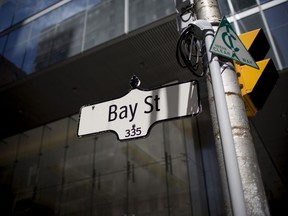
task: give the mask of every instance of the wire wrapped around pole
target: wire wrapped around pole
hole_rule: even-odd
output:
[[[196,72],[199,70],[200,59],[202,58],[202,46],[203,42],[197,39],[196,38],[193,34],[192,27],[191,25],[188,25],[184,31],[181,34],[179,38],[177,43],[176,54],[176,58],[179,65],[183,68],[187,68],[197,77],[202,77],[206,74],[204,69],[201,73]]]

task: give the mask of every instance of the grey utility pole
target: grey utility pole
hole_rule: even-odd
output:
[[[220,13],[216,0],[194,0],[191,12],[194,19],[208,21],[215,29],[204,34],[205,41],[209,66],[206,76],[207,76],[208,97],[210,105],[210,109],[220,169],[227,215],[269,215],[268,205],[267,202],[256,155],[247,117],[244,103],[241,94],[236,73],[234,68],[232,62],[226,59],[219,61],[218,57],[209,52],[209,45],[211,45],[213,38],[220,21]]]

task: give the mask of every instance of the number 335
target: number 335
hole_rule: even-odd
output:
[[[125,130],[125,137],[132,137],[141,135],[141,127],[137,127],[139,128],[134,128]]]

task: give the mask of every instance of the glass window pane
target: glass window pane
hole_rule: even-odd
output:
[[[168,215],[168,198],[167,191],[165,161],[155,163],[150,163],[142,166],[138,166],[132,163],[130,165],[130,173],[128,181],[128,186],[129,192],[128,196],[129,200],[129,212],[133,215]]]
[[[33,129],[24,133],[23,133],[22,137],[23,137],[20,145],[19,146],[18,158],[19,160],[22,158],[28,158],[32,156],[38,156],[40,149],[41,138],[42,132],[42,127],[38,127],[40,128]],[[24,140],[25,138],[25,142]]]
[[[154,1],[156,0],[148,0],[144,1],[140,0],[130,0],[129,3],[129,29],[130,31],[152,22],[169,15],[175,13],[175,8],[174,1],[160,0]]]
[[[23,72],[24,70],[26,74],[30,74],[30,73],[34,72],[35,68],[34,62],[35,60],[36,55],[37,43],[30,41],[27,44],[25,54],[24,60],[22,68]]]
[[[267,38],[267,36],[266,29],[263,23],[263,21],[260,14],[258,13],[244,18],[238,21],[236,22],[238,22],[241,33],[247,32],[253,30],[260,28],[262,28]],[[276,59],[273,50],[270,48],[267,54],[267,56],[275,60],[273,61],[276,66]]]
[[[50,65],[50,57],[52,56],[52,52],[54,40],[55,30],[56,32],[55,27],[52,26],[51,28],[48,28],[42,31],[38,38],[34,38],[31,40],[31,44],[34,41],[38,41],[35,48],[34,47],[36,53],[34,54],[36,55],[35,58],[33,66],[33,70],[36,71],[44,68]]]
[[[18,193],[13,196],[15,196],[14,200],[13,213],[15,215],[22,215],[20,214],[24,212],[27,213],[29,215],[37,214],[36,210],[34,207],[33,198],[32,200],[33,194],[32,192],[28,192],[26,193]]]
[[[27,40],[29,39],[30,31],[30,25],[26,25],[16,30],[11,32],[8,36],[8,37],[4,52],[4,56],[11,62],[17,66],[18,68],[22,68],[23,63],[27,44]]]
[[[93,189],[93,210],[92,215],[124,215],[126,211],[127,201],[127,144],[124,142],[119,142],[117,139],[115,134],[111,133],[108,133],[97,136],[94,142],[94,153],[95,151],[94,162],[95,160],[93,171],[95,179]]]
[[[84,49],[86,50],[100,44],[124,33],[124,1],[108,0],[109,1],[104,1],[89,9],[87,16],[87,23],[85,35],[85,45]]]
[[[227,16],[231,14],[231,12],[229,8],[227,0],[218,0],[218,4],[220,12],[222,16]]]
[[[5,139],[0,142],[0,153],[1,151],[0,158],[0,166],[1,166],[14,163],[14,162],[17,158],[18,149],[18,145],[20,137],[19,136],[21,135],[14,135],[16,136],[12,136]]]
[[[6,50],[4,55],[6,58],[20,69],[22,67],[24,59],[25,54],[26,44],[21,44]]]
[[[14,24],[32,15],[35,11],[35,1],[33,0],[27,0],[23,1],[17,1],[16,9],[13,21],[13,25]]]
[[[226,215],[223,192],[219,167],[218,157],[216,152],[216,148],[214,134],[212,126],[211,114],[210,113],[208,100],[203,100],[201,101],[203,108],[202,113],[195,118],[194,117],[192,122],[193,128],[193,137],[195,140],[195,144],[191,146],[192,145],[186,145],[188,146],[187,150],[188,160],[190,160],[189,166],[190,178],[190,186],[192,194],[193,214],[196,209],[195,215],[202,215],[202,212],[204,209],[203,215],[210,215],[208,214],[219,215]],[[204,200],[208,200],[207,203],[207,208],[205,208],[205,204]],[[201,204],[202,209],[199,208],[199,201]],[[208,211],[209,214],[204,213]],[[201,167],[203,169],[201,172]]]
[[[61,183],[62,178],[63,174],[64,158],[66,148],[65,147],[67,141],[66,138],[66,132],[68,124],[68,119],[63,119],[58,121],[48,124],[45,128],[42,146],[41,147],[41,157],[39,163],[39,173],[38,188],[41,188],[49,186],[54,186]]]
[[[32,24],[32,30],[31,35],[34,39],[35,38],[39,37],[42,32],[44,34],[52,28],[55,28],[55,26],[58,22],[60,18],[60,12],[59,8],[58,8],[46,14],[35,20]]]
[[[4,139],[6,140],[1,140],[0,145],[0,192],[0,199],[2,200],[6,199],[2,193],[6,195],[8,197],[12,195],[11,185],[14,169],[16,163],[17,151],[19,140],[19,135],[17,135]]]
[[[40,215],[57,215],[57,212],[59,208],[59,202],[61,195],[61,191],[60,187],[56,186],[58,187],[49,187],[42,189],[36,191],[35,202],[38,206],[42,207],[39,209],[43,209],[43,210],[42,214],[37,214]]]
[[[92,203],[92,216],[104,215],[115,216],[122,215],[126,215],[128,216],[127,212],[127,173],[124,171],[120,171],[104,175],[98,175],[94,183],[93,190],[93,196],[91,201]]]
[[[260,0],[258,1],[262,4],[268,2],[273,0]]]
[[[3,54],[5,45],[7,40],[6,41],[7,37],[8,36],[4,36],[0,38],[0,54]]]
[[[11,32],[8,37],[7,46],[6,44],[6,49],[9,49],[19,44],[25,43],[29,38],[30,34],[30,25],[26,25],[16,30]]]
[[[92,177],[93,170],[94,148],[95,140],[93,136],[89,136],[81,138],[78,138],[76,132],[77,132],[78,122],[70,117],[69,131],[68,142],[67,144],[69,145],[67,149],[65,165],[65,183],[68,183],[87,179]]]
[[[12,21],[16,5],[14,0],[7,0],[9,1],[5,1],[5,3],[1,5],[0,10],[0,21],[1,19],[0,26],[0,31],[6,29],[4,28],[8,28],[12,23]]]
[[[52,52],[53,52],[52,56],[57,56],[60,50],[65,53],[60,56],[64,59],[67,58],[81,52],[83,36],[84,27],[84,23],[85,13],[79,13],[75,15],[58,24],[54,37],[54,40]]]
[[[52,5],[53,4],[57,3],[59,0],[37,0],[36,9],[35,11],[37,12],[40,11],[45,8]]]
[[[40,143],[35,140],[35,142],[34,143],[33,133],[31,137],[31,143],[30,141],[30,137],[29,135],[25,133],[20,135],[19,142],[17,161],[14,172],[13,181],[13,190],[16,192],[24,192],[33,191],[33,188],[36,186],[37,170],[38,155],[37,154],[39,150],[39,145]]]
[[[90,180],[84,180],[86,181],[81,181],[74,183],[68,184],[64,186],[60,202],[61,207],[60,208],[60,214],[58,215],[90,215],[91,209],[91,199],[92,181]]]
[[[187,167],[185,129],[184,130],[183,120],[175,120],[162,123],[164,127],[165,147],[165,151],[167,155],[168,167],[167,178],[168,183],[169,203],[171,215],[191,215],[191,203],[189,190],[188,171]]]
[[[106,0],[88,0],[88,7],[90,7],[94,5],[98,4]]]
[[[21,192],[26,192],[33,191],[34,188],[36,184],[37,174],[37,167],[38,157],[36,156],[30,156],[32,157],[20,159],[17,163],[14,171],[13,182],[13,191],[17,193]]]
[[[168,213],[167,202],[166,174],[165,157],[164,148],[163,125],[160,123],[153,126],[148,138],[128,142],[128,173],[127,177],[128,181],[128,188],[129,192],[128,196],[129,202],[129,210],[130,214],[141,215],[165,215]]]
[[[74,16],[75,15],[79,14],[85,11],[86,7],[86,0],[74,0],[64,5],[59,9],[60,11],[60,16],[58,22],[61,23],[61,22],[66,20]]]
[[[107,134],[103,134],[98,137],[97,137],[96,141],[95,154],[95,165],[94,169],[101,175],[108,174],[121,171],[121,172],[126,170],[127,160],[127,154],[126,149],[127,147],[125,143],[121,142],[118,141],[115,135],[116,134],[108,133]]]
[[[235,12],[243,11],[244,10],[252,7],[257,5],[257,4],[256,0],[240,0],[242,1],[236,0],[232,0],[232,2]]]
[[[287,24],[288,16],[288,12],[287,14],[288,8],[288,4],[287,2],[282,4],[266,10],[264,12],[267,21],[269,25],[269,27],[273,36],[274,41],[276,45],[279,56],[284,67],[288,67],[288,45],[287,41],[288,35],[288,22]]]

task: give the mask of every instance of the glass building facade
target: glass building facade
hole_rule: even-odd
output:
[[[2,138],[0,144],[0,214],[7,215],[122,215],[130,216],[147,215],[225,215],[225,206],[218,165],[207,99],[204,97],[202,114],[196,117],[162,122],[155,125],[147,138],[125,142],[119,142],[114,134],[107,133],[95,136],[89,136],[79,139],[76,134],[78,123],[78,114],[63,117],[11,136]],[[8,88],[30,76],[74,57],[90,51],[122,36],[132,34],[168,17],[175,17],[174,0],[39,0],[35,1],[3,0],[0,3],[0,44],[1,64],[9,65],[9,69],[0,70],[0,89]],[[261,27],[268,37],[271,47],[268,56],[272,57],[280,73],[288,68],[288,2],[283,0],[247,0],[243,1],[231,0],[218,0],[221,14],[226,16],[233,25],[238,34]],[[272,209],[277,207],[270,203]]]
[[[208,163],[212,166],[216,163],[212,145],[206,148],[208,152],[200,152],[201,144],[209,145],[213,141],[203,143],[199,141],[200,129],[196,118],[191,122],[190,118],[160,123],[154,126],[148,138],[126,142],[119,142],[114,134],[106,134],[98,136],[91,136],[79,139],[76,135],[77,127],[77,116],[71,116],[8,138],[3,140],[1,144],[1,186],[12,189],[1,193],[11,197],[12,190],[14,199],[13,213],[17,215],[130,215],[211,215],[210,208],[212,208],[214,213],[221,214],[222,210],[217,208],[222,206],[221,199],[221,189],[216,179],[212,181],[208,180],[209,186],[205,185],[206,178],[218,176],[211,171],[203,171],[204,154]],[[215,199],[212,203],[208,204],[208,194],[210,199]]]
[[[119,36],[125,34],[143,26],[170,15],[175,14],[174,1],[145,1],[135,0],[125,1],[105,0],[107,1],[93,0],[68,0],[58,1],[54,0],[46,1],[25,1],[6,0],[1,2],[0,9],[1,22],[0,31],[0,54],[23,71],[27,75],[31,73],[36,72],[96,46]],[[287,17],[287,3],[284,1],[252,1],[219,1],[220,9],[223,15],[230,17],[235,26],[238,33],[261,27],[267,32],[274,49],[270,54],[276,59],[278,68],[281,69],[288,67],[287,58],[287,45],[284,40],[287,36],[287,27],[286,23]],[[277,57],[273,56],[273,51],[277,53]]]

